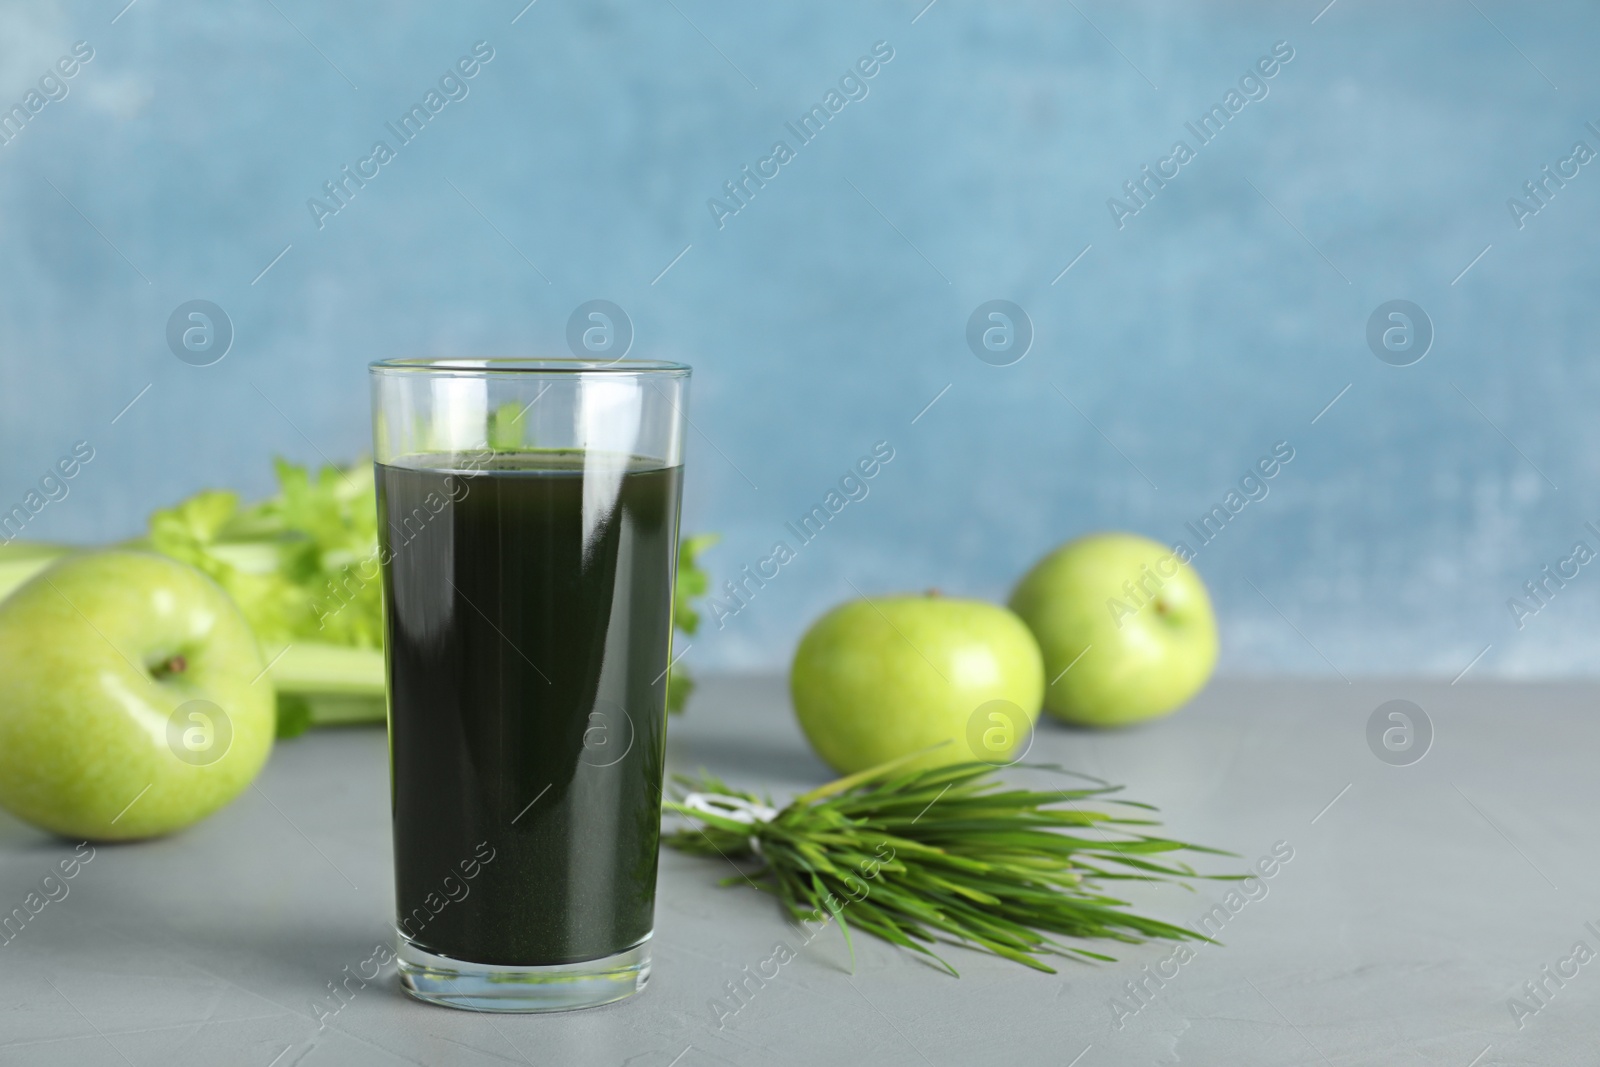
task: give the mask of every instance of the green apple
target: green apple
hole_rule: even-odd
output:
[[[810,628],[799,643],[791,673],[791,696],[800,725],[818,755],[837,771],[847,774],[939,745],[908,765],[929,767],[977,759],[997,763],[1008,761],[1028,737],[1038,714],[1045,680],[1040,652],[1026,626],[1008,610],[989,603],[927,594],[852,601],[830,611]]]
[[[1075,725],[1122,726],[1170,713],[1188,701],[1210,678],[1218,653],[1217,628],[1209,597],[1196,571],[1165,546],[1144,537],[1122,533],[1102,533],[1081,538],[1060,547],[1036,564],[1017,584],[1008,604],[1030,627],[1043,652],[1048,680],[1044,707],[1054,715]]]
[[[167,833],[197,821],[224,805],[250,784],[270,752],[275,729],[275,695],[253,632],[227,594],[200,571],[163,556],[124,550],[71,556],[37,575],[0,604],[0,805],[25,821],[62,835],[97,840],[144,838]]]

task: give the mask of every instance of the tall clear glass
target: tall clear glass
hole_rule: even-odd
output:
[[[688,367],[659,361],[385,360],[370,365],[385,615],[399,970],[403,988],[420,999],[479,1011],[545,1011],[600,1005],[641,991],[649,975],[664,755],[664,735]]]

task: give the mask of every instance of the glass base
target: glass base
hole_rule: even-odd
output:
[[[542,966],[527,966],[472,963],[430,953],[398,933],[398,969],[402,987],[411,996],[433,1004],[474,1011],[516,1013],[566,1011],[606,1004],[632,996],[646,987],[651,967],[648,936],[637,944],[609,957],[576,963]]]

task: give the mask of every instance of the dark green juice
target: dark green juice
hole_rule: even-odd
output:
[[[665,703],[681,469],[619,455],[549,451],[411,456],[376,468],[386,614],[398,922],[406,936],[428,952],[481,964],[548,965],[600,959],[634,946],[652,932],[663,767]]]

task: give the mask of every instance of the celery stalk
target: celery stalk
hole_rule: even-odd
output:
[[[316,694],[308,694],[303,697],[309,716],[308,725],[314,727],[356,725],[385,722],[387,715],[387,702],[382,696],[347,696]]]
[[[385,696],[386,672],[383,651],[307,641],[286,646],[272,661],[268,672],[278,696],[278,737],[294,737],[311,727],[380,723],[386,721],[387,707]]]
[[[315,642],[298,642],[289,645],[278,654],[268,673],[275,687],[281,692],[349,697],[382,698],[385,692],[385,664],[383,651]]]
[[[73,551],[65,546],[31,542],[10,542],[0,547],[0,601],[57,559]]]

